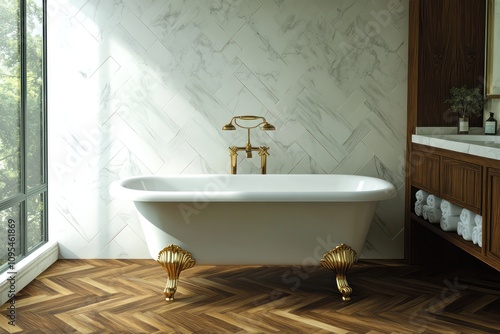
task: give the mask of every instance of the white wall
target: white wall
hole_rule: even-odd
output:
[[[228,145],[245,145],[246,131],[222,132],[221,127],[235,115],[250,114],[265,116],[278,129],[272,133],[253,130],[252,144],[270,146],[268,173],[343,173],[375,176],[389,180],[398,188],[398,197],[380,205],[370,231],[362,256],[366,258],[401,258],[403,254],[404,198],[404,167],[406,120],[408,0],[296,0],[292,1],[252,0],[195,1],[191,0],[48,0],[49,156],[50,238],[58,240],[62,258],[149,258],[145,240],[131,203],[114,199],[108,193],[109,183],[120,178],[137,174],[229,173]],[[259,173],[260,157],[239,160],[239,173]]]

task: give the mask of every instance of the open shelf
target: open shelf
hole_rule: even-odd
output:
[[[474,256],[479,258],[484,252],[482,248],[475,244],[471,241],[467,241],[455,232],[451,232],[443,231],[439,226],[439,224],[434,224],[427,221],[413,213],[412,214],[412,220],[418,223],[424,227],[455,245],[459,247],[468,253]]]

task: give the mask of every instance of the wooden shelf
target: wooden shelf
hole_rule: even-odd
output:
[[[455,245],[457,246],[471,255],[479,259],[483,260],[484,250],[480,247],[472,242],[464,239],[459,235],[455,232],[451,232],[443,231],[439,226],[439,224],[434,224],[427,221],[413,213],[411,215],[413,221],[414,221]]]

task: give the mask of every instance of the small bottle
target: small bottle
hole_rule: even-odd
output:
[[[485,125],[485,135],[496,135],[497,123],[497,122],[494,117],[492,112],[490,112],[490,117],[486,120]]]

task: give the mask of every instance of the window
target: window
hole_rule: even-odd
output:
[[[47,181],[46,118],[45,17],[45,0],[0,0],[0,74],[0,271],[5,271],[13,254],[8,251],[14,249],[16,263],[47,241]]]

